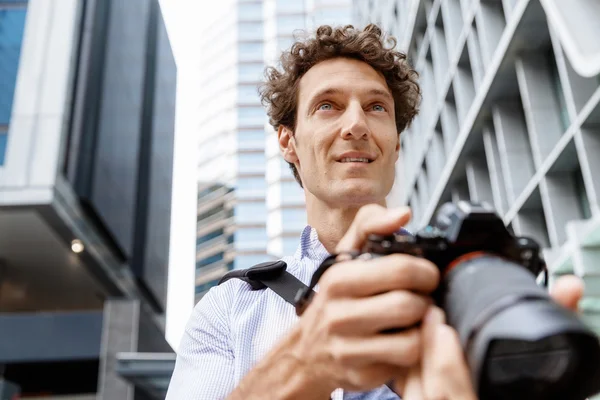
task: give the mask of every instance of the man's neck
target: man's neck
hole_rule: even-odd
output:
[[[335,253],[337,245],[349,228],[361,206],[360,205],[344,206],[333,206],[324,202],[307,193],[306,200],[307,222],[318,234],[319,240],[329,253]]]

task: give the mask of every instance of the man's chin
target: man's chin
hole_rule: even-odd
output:
[[[341,204],[351,206],[360,206],[373,203],[382,204],[385,202],[385,196],[381,188],[376,185],[372,182],[356,179],[358,180],[349,180],[344,183],[332,193],[335,196],[333,200]]]

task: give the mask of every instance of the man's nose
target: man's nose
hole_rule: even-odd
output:
[[[344,121],[344,126],[341,132],[342,138],[347,139],[365,139],[371,134],[367,122],[366,115],[363,109],[360,105],[353,104],[346,109]]]

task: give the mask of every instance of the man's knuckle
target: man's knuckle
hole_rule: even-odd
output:
[[[329,351],[328,351],[331,358],[335,363],[337,365],[343,365],[347,364],[351,361],[352,357],[348,350],[348,347],[344,341],[340,338],[335,336],[330,338]]]
[[[340,312],[338,308],[332,305],[330,305],[325,308],[324,314],[324,318],[328,333],[331,334],[338,332],[344,328],[347,324],[347,319],[344,314]]]

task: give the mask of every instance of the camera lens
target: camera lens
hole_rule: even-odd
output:
[[[444,279],[446,290],[443,303],[450,324],[458,331],[471,372],[471,376],[480,398],[488,400],[552,400],[557,399],[582,400],[600,390],[600,379],[596,362],[600,357],[597,336],[588,330],[573,313],[559,306],[550,299],[546,291],[536,285],[534,275],[521,266],[495,256],[484,256],[458,264]]]
[[[491,344],[483,370],[485,375],[483,379],[487,387],[483,391],[489,391],[493,388],[495,398],[514,398],[515,394],[521,399],[541,399],[552,398],[552,394],[560,391],[570,383],[576,366],[578,362],[576,349],[572,347],[566,335],[556,335],[537,341],[515,340],[496,340]]]
[[[555,382],[566,373],[569,366],[573,361],[573,349],[569,344],[566,335],[557,335],[537,341],[513,340],[498,340],[491,344],[488,355],[487,378],[493,384],[504,385],[524,379]]]

